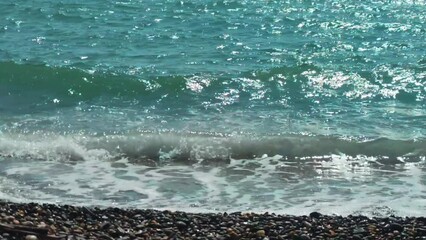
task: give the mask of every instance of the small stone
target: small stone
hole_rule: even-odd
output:
[[[46,228],[47,227],[46,223],[42,222],[41,222],[36,226],[39,228]]]
[[[108,222],[103,222],[99,227],[101,228],[99,229],[105,230],[111,227],[111,224]]]
[[[312,224],[306,221],[303,221],[304,226],[308,228],[311,228],[312,226]]]
[[[369,224],[367,228],[371,231],[376,230],[377,227],[373,224],[370,224],[370,226]]]
[[[65,233],[69,233],[69,229],[67,227],[63,226],[62,225],[62,229]]]
[[[321,217],[323,215],[321,213],[317,212],[312,212],[308,215],[312,218],[317,218],[317,219]]]
[[[163,229],[164,233],[169,237],[173,236],[174,235],[174,231],[172,229],[166,228],[167,229]]]
[[[419,227],[421,228],[416,228],[415,230],[418,236],[426,236],[426,227],[423,228]]]
[[[153,227],[158,228],[162,226],[155,220],[152,220],[149,225],[151,227]]]
[[[298,235],[300,236],[296,237],[296,239],[301,240],[310,240],[309,236],[305,235],[307,234],[301,234],[303,235]]]
[[[34,223],[33,223],[29,221],[24,221],[26,222],[22,222],[22,225],[29,226],[34,226]]]
[[[395,231],[401,232],[405,229],[404,228],[402,225],[395,223],[391,223],[390,226],[389,226],[392,231],[393,231],[397,230]]]
[[[115,229],[112,228],[108,229],[109,236],[110,235],[114,237],[118,236],[119,234]]]
[[[33,235],[26,235],[25,240],[38,240],[37,236]]]
[[[117,231],[122,235],[126,234],[126,232],[123,228],[119,227],[117,227]]]
[[[418,217],[417,220],[417,222],[422,223],[423,223],[424,226],[426,226],[426,217]]]
[[[256,233],[257,236],[260,237],[265,237],[266,234],[264,230],[258,230]]]
[[[239,236],[236,232],[232,231],[228,233],[230,237],[230,239],[239,239]]]
[[[207,236],[208,239],[214,239],[215,237],[216,236],[212,233],[208,233]]]
[[[73,222],[69,221],[65,221],[64,223],[63,221],[64,226],[68,227],[66,228],[71,228],[73,226]]]
[[[364,234],[368,232],[363,228],[355,228],[353,231],[354,234]]]
[[[15,219],[14,221],[13,219],[13,224],[18,225],[21,223],[19,221]]]
[[[362,240],[362,236],[361,238],[359,235],[356,235],[352,236],[352,239],[355,240]]]
[[[177,221],[176,224],[176,225],[178,228],[178,229],[182,230],[187,228],[187,227],[186,223],[185,223],[181,221]]]

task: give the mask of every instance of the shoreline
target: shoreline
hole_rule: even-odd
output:
[[[308,216],[280,215],[272,213],[200,213],[176,212],[165,210],[105,208],[47,204],[0,202],[0,239],[26,239],[30,240],[41,239],[272,239],[393,239],[426,239],[426,217],[378,217],[354,216],[350,215],[346,217],[325,215],[314,211]]]

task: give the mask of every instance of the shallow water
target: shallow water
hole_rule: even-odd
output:
[[[274,1],[270,0],[230,1],[205,0],[187,1],[56,1],[20,2],[5,0],[0,6],[0,198],[15,201],[34,201],[146,208],[161,208],[197,211],[269,211],[298,214],[320,211],[324,213],[382,215],[426,215],[426,127],[426,44],[425,1]]]
[[[193,212],[216,211],[270,211],[294,214],[307,214],[313,210],[331,214],[364,214],[372,216],[385,216],[391,214],[421,216],[426,209],[424,203],[426,176],[426,161],[424,156],[425,142],[378,140],[360,142],[352,140],[312,136],[277,136],[260,139],[248,136],[220,136],[180,135],[163,133],[125,136],[88,137],[84,136],[48,137],[20,135],[0,138],[2,157],[0,172],[2,182],[0,190],[1,198],[16,201],[38,201],[71,204],[188,210]]]

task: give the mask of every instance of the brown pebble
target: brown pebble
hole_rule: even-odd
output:
[[[234,229],[230,228],[229,229],[228,227],[227,232],[229,235],[231,239],[238,239],[239,237],[239,236],[235,231]]]
[[[39,228],[45,228],[48,226],[43,222],[39,222],[41,223],[36,226]]]
[[[58,229],[54,226],[56,225],[50,225],[50,227],[49,227],[52,231],[56,231]]]
[[[161,226],[156,220],[152,220],[149,225],[149,226],[154,227],[161,227]]]
[[[256,233],[257,236],[260,237],[265,237],[265,235],[266,235],[264,230],[258,230]]]

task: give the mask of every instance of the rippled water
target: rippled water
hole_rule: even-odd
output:
[[[188,1],[96,1],[44,1],[33,2],[5,0],[0,6],[0,198],[17,201],[38,201],[111,206],[166,208],[196,211],[270,211],[299,214],[315,210],[327,213],[382,215],[425,215],[426,211],[426,126],[426,6],[423,0],[397,1],[277,1],[267,0],[233,1],[202,0]]]

